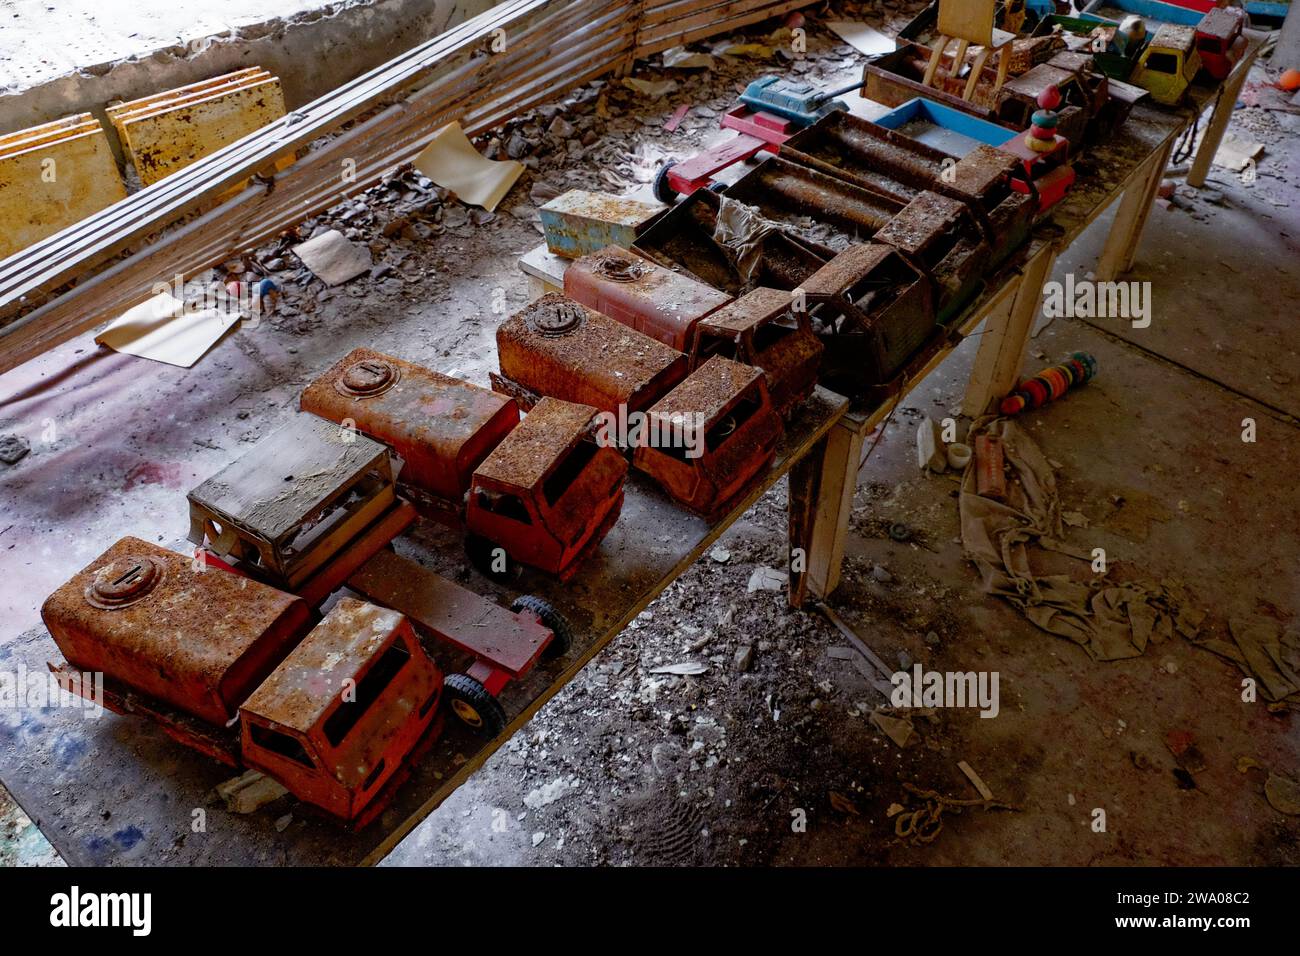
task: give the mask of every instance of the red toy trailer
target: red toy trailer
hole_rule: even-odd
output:
[[[404,778],[410,758],[437,737],[441,726],[437,708],[443,685],[442,673],[423,650],[401,613],[345,598],[314,627],[303,599],[128,536],[117,543],[48,597],[41,614],[67,663],[50,667],[65,689],[95,699],[80,672],[103,672],[104,706],[118,714],[151,717],[174,739],[232,766],[257,769],[277,780],[300,799],[359,829],[380,813]]]

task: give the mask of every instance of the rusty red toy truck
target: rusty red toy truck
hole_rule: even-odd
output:
[[[404,615],[353,599],[343,599],[312,628],[310,608],[302,598],[128,536],[111,547],[46,599],[41,615],[67,663],[50,666],[67,690],[84,692],[78,672],[103,672],[103,705],[119,714],[148,716],[173,738],[231,766],[257,769],[280,782],[295,796],[358,828],[374,817],[401,782],[405,765],[425,740],[437,737],[443,674],[423,650]]]
[[[477,568],[493,577],[512,576],[515,561],[566,580],[575,575],[583,558],[597,546],[619,515],[625,466],[616,451],[598,448],[586,433],[596,408],[557,400],[531,412],[520,425],[518,404],[509,397],[373,350],[357,348],[307,387],[299,400],[302,409],[360,432],[389,446],[405,462],[398,475],[399,490],[425,514],[466,531],[466,549]]]

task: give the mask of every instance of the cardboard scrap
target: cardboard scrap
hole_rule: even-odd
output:
[[[328,285],[336,285],[348,281],[372,269],[371,255],[368,249],[350,241],[339,230],[328,230],[291,249],[314,274]]]
[[[96,343],[119,352],[186,368],[191,367],[223,336],[241,319],[239,313],[227,313],[214,309],[186,310],[184,303],[169,293],[163,292],[132,308],[111,323],[95,337]]]
[[[892,52],[896,46],[896,41],[865,23],[850,21],[829,21],[825,25],[850,45],[862,53],[871,56]]]
[[[475,148],[456,121],[439,129],[429,144],[414,160],[413,166],[435,183],[449,190],[465,204],[480,206],[490,211],[494,210],[523,172],[523,164],[513,160],[496,161],[487,159]]]
[[[672,79],[656,81],[652,81],[631,77],[624,77],[623,82],[626,87],[634,91],[655,99],[668,95],[675,91],[678,86],[677,81]]]
[[[870,721],[882,732],[901,748],[906,747],[915,733],[914,727],[910,720],[889,716],[877,710],[870,715]]]
[[[662,63],[665,68],[678,69],[707,69],[712,70],[715,64],[715,58],[709,53],[688,51],[684,46],[676,46],[662,52]]]
[[[1251,163],[1257,160],[1264,150],[1264,144],[1239,139],[1232,133],[1226,133],[1212,160],[1214,165],[1234,171],[1242,171]]]

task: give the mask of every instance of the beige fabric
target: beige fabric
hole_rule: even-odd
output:
[[[1141,656],[1149,643],[1165,641],[1175,632],[1193,638],[1204,614],[1183,609],[1185,598],[1180,587],[1169,581],[1156,586],[1133,583],[1113,583],[1085,567],[1078,577],[1063,574],[1040,576],[1033,569],[1034,554],[1045,549],[1089,561],[1090,554],[1064,545],[1059,539],[1063,533],[1060,502],[1052,469],[1034,442],[1013,421],[994,418],[975,423],[969,440],[982,431],[1001,437],[1009,470],[1008,501],[1004,504],[977,495],[974,460],[964,474],[959,502],[964,550],[981,572],[985,592],[1001,596],[1017,607],[1038,627],[1079,644],[1095,659],[1106,661]]]

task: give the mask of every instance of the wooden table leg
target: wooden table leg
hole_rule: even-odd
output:
[[[1003,303],[993,305],[986,320],[974,366],[963,404],[963,412],[973,418],[984,414],[1017,384],[1027,345],[1042,304],[1042,286],[1049,276],[1057,254],[1055,243],[1046,242],[1032,252],[1012,293]]]
[[[791,554],[791,567],[789,601],[793,607],[802,607],[809,597],[824,598],[834,591],[839,582],[845,541],[867,425],[864,418],[850,414],[841,418],[822,441],[792,468],[789,474],[789,530]]]
[[[1132,268],[1140,238],[1176,139],[1172,137],[1165,147],[1153,154],[1138,171],[1124,193],[1101,254],[1095,273],[1096,281],[1103,282],[1111,281]]]
[[[807,599],[808,581],[806,556],[812,548],[812,536],[820,491],[822,468],[826,453],[827,439],[823,438],[802,458],[797,461],[788,473],[789,603],[793,608],[802,608]]]
[[[1250,55],[1238,63],[1223,83],[1216,98],[1211,117],[1185,180],[1188,185],[1198,188],[1203,186],[1213,159],[1222,141],[1223,136],[1230,121],[1240,92],[1255,57]]]

